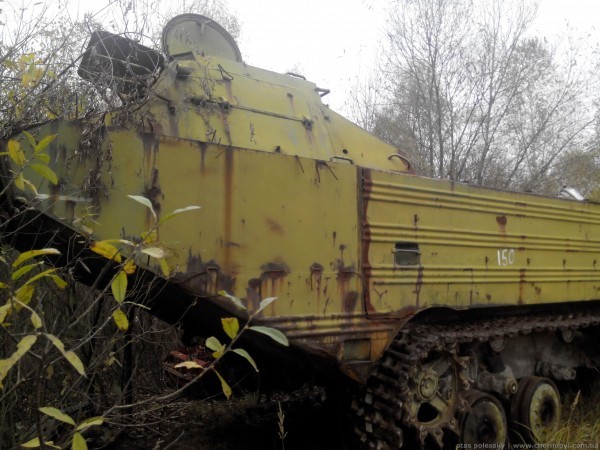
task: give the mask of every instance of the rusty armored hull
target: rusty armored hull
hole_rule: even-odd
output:
[[[160,224],[157,239],[168,248],[169,277],[150,257],[144,263],[146,270],[190,296],[158,295],[153,310],[168,320],[181,322],[189,333],[201,335],[216,312],[235,313],[221,294],[223,290],[240,298],[252,313],[266,296],[279,298],[258,316],[258,322],[282,330],[300,354],[309,354],[365,387],[355,402],[358,436],[365,446],[400,447],[406,427],[420,440],[445,444],[448,434],[473,443],[506,441],[508,423],[532,412],[541,416],[540,401],[554,413],[551,420],[535,429],[546,434],[555,427],[559,397],[552,379],[572,379],[577,367],[594,365],[595,352],[589,350],[598,323],[600,226],[600,204],[497,190],[416,176],[402,153],[377,139],[328,108],[321,99],[327,91],[295,75],[277,74],[244,64],[232,39],[217,25],[201,16],[185,15],[167,24],[163,45],[166,56],[105,33],[94,36],[79,73],[94,83],[113,83],[127,101],[121,109],[93,119],[51,122],[29,130],[37,139],[57,134],[48,151],[59,184],[53,185],[26,167],[24,171],[37,187],[37,196],[11,190],[12,201],[26,202],[62,231],[95,240],[138,239],[156,223],[149,209],[127,197],[134,194],[149,199],[158,218],[176,209],[196,205],[202,208]],[[484,435],[473,411],[487,413],[496,431]],[[536,348],[536,352],[521,352],[522,346]]]

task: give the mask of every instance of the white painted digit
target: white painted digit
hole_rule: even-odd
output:
[[[500,266],[504,266],[513,265],[515,261],[515,250],[513,249],[503,249],[497,251],[498,265]]]

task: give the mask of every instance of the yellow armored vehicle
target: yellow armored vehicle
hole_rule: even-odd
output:
[[[600,318],[600,206],[593,203],[497,190],[417,176],[404,155],[328,108],[321,99],[328,92],[297,75],[274,73],[244,64],[236,43],[221,26],[202,16],[190,14],[173,18],[164,29],[162,54],[116,35],[94,32],[78,72],[82,78],[120,94],[124,107],[103,116],[75,121],[53,121],[28,131],[38,140],[55,133],[58,137],[49,145],[50,167],[59,177],[55,185],[25,166],[24,171],[37,187],[37,195],[11,189],[11,202],[27,202],[37,214],[31,224],[44,220],[44,231],[64,237],[64,249],[82,240],[137,239],[152,229],[167,248],[167,270],[149,253],[144,269],[165,282],[152,284],[151,310],[161,318],[182,325],[188,337],[210,333],[219,316],[242,314],[223,294],[239,297],[251,314],[264,298],[277,297],[255,320],[287,335],[291,350],[261,340],[257,352],[334,376],[341,375],[358,389],[352,403],[358,446],[392,450],[416,442],[439,448],[449,443],[505,445],[511,426],[531,439],[550,435],[559,425],[561,399],[555,382],[575,379],[578,368],[597,365],[596,335]],[[161,223],[164,214],[194,205],[202,208]],[[148,199],[152,208],[131,200],[130,196]],[[27,242],[26,224],[21,224],[22,242]],[[27,138],[15,136],[26,149]]]

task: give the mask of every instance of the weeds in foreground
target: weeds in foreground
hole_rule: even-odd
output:
[[[576,393],[566,397],[563,407],[563,415],[561,427],[553,437],[545,442],[539,442],[542,444],[561,444],[566,447],[589,448],[598,448],[600,433],[600,385],[596,382],[589,391],[589,394],[583,394],[581,390]]]

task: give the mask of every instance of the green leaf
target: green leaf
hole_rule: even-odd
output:
[[[23,131],[22,133],[26,138],[30,145],[32,149],[35,149],[36,145],[36,140],[31,133],[27,132],[28,131]]]
[[[259,372],[258,368],[256,363],[250,355],[246,350],[239,348],[238,348],[231,350],[235,353],[243,357],[252,365],[256,372]]]
[[[189,207],[174,210],[174,211],[161,218],[162,219],[158,222],[161,224],[175,216],[184,212],[201,209],[201,207],[199,206],[187,206]]]
[[[58,185],[58,178],[55,172],[51,168],[46,165],[34,163],[30,165],[31,169],[33,170],[46,179],[54,185]]]
[[[227,399],[231,399],[230,398],[232,394],[232,390],[228,384],[225,380],[216,369],[213,368],[213,370],[218,377],[221,383],[222,390]]]
[[[85,376],[85,372],[83,364],[79,358],[74,352],[65,350],[64,345],[56,336],[49,334],[44,335],[47,337],[62,354],[65,359],[70,363],[79,374]]]
[[[237,319],[238,318],[231,317],[229,318],[222,318],[221,320],[223,329],[228,336],[233,340],[238,333],[239,329],[239,323]]]
[[[70,416],[64,413],[58,409],[53,407],[42,407],[38,409],[42,413],[62,422],[75,426],[75,422]]]
[[[8,152],[10,157],[13,161],[16,164],[20,167],[24,167],[26,162],[26,158],[19,141],[11,139],[8,143]]]
[[[55,275],[51,275],[58,269],[54,268],[50,268],[30,278],[24,285],[25,286],[30,285],[39,279],[43,278],[44,277],[48,277],[57,276]]]
[[[42,262],[38,262],[38,263],[31,264],[23,266],[18,269],[12,273],[11,278],[14,282],[30,271],[41,264],[42,264]]]
[[[41,446],[40,440],[39,438],[35,438],[25,443],[23,443],[22,442],[21,447],[28,448],[37,448]]]
[[[155,258],[160,259],[165,257],[166,256],[166,252],[162,249],[158,247],[148,247],[150,248],[145,248],[141,250],[141,252]]]
[[[88,450],[88,447],[84,438],[79,432],[75,432],[73,436],[71,448],[73,450]]]
[[[35,149],[35,153],[38,153],[44,150],[57,136],[57,134],[53,134],[55,135],[49,135],[45,137],[37,143],[34,148]]]
[[[112,316],[118,328],[122,331],[127,331],[129,327],[129,323],[128,319],[126,315],[121,309],[116,309]]]
[[[35,158],[46,164],[49,164],[50,162],[50,157],[48,154],[44,153],[37,153],[35,156]]]
[[[26,354],[36,341],[37,339],[37,335],[27,335],[21,339],[17,345],[17,349],[10,357],[6,359],[0,360],[0,389],[4,387],[2,383],[8,374],[10,370],[19,360],[22,357]]]
[[[111,284],[111,290],[113,295],[115,299],[118,303],[122,303],[126,297],[127,283],[127,277],[126,273],[121,269],[118,274],[115,278]]]
[[[35,438],[25,443],[19,445],[24,448],[37,448],[41,446],[41,444],[39,438]],[[44,441],[44,446],[49,447],[60,450],[61,448],[60,446],[54,445],[53,441]]]
[[[276,297],[270,297],[263,299],[260,303],[257,313],[261,311],[278,298]]]
[[[76,428],[76,430],[79,431],[83,430],[91,426],[98,426],[103,424],[104,420],[105,419],[101,416],[96,416],[83,420]]]
[[[148,208],[151,212],[153,216],[155,221],[157,220],[157,217],[152,205],[151,201],[147,198],[142,196],[128,195],[128,197],[140,203]]]
[[[19,257],[13,262],[12,267],[13,269],[17,267],[26,261],[32,258],[43,255],[60,255],[60,251],[56,249],[52,248],[45,248],[43,249],[27,251],[19,255]]]
[[[215,351],[219,350],[222,346],[220,342],[216,337],[212,336],[207,339],[205,344],[208,349]]]
[[[231,301],[239,308],[245,310],[247,309],[240,299],[222,290],[223,291],[219,291],[219,295],[220,295],[227,298]]]
[[[289,342],[286,336],[280,331],[276,329],[270,327],[260,326],[252,326],[248,329],[264,334],[268,336],[275,341],[285,346],[289,346]]]

